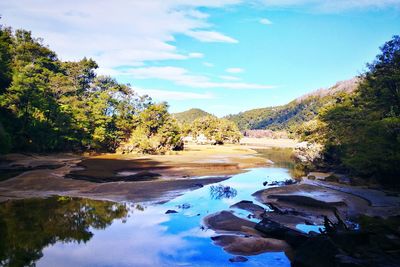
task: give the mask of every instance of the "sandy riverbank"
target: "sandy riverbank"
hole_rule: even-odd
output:
[[[127,200],[132,201],[151,201],[162,202],[182,194],[187,190],[195,189],[207,184],[218,182],[228,178],[232,175],[242,172],[247,168],[268,165],[266,160],[257,156],[254,150],[236,145],[220,146],[203,146],[191,145],[184,151],[166,155],[139,156],[129,155],[107,154],[88,157],[70,154],[32,155],[12,154],[3,158],[2,168],[15,171],[24,170],[21,174],[4,181],[0,182],[0,202],[9,199],[36,197],[43,197],[56,194],[60,195],[86,197],[119,201]]]

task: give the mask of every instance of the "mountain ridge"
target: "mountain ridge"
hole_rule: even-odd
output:
[[[253,109],[238,113],[239,114],[231,114],[224,117],[229,120],[234,121],[242,131],[247,130],[257,130],[261,129],[280,130],[285,130],[290,131],[291,128],[304,122],[311,120],[317,116],[318,111],[321,107],[334,100],[335,96],[341,93],[351,94],[356,89],[360,80],[358,77],[354,77],[354,78],[337,82],[335,85],[327,88],[321,88],[299,97],[284,105]]]
[[[213,115],[201,109],[197,108],[191,108],[191,109],[181,112],[176,113],[172,113],[172,115],[178,122],[183,123],[190,123],[194,121],[196,119],[202,117],[209,116],[213,116]]]

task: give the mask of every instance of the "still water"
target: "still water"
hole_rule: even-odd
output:
[[[286,166],[282,159],[275,166],[251,169],[245,173],[235,175],[230,179],[189,192],[164,204],[122,203],[63,197],[54,197],[46,199],[33,199],[7,202],[0,205],[0,266],[19,266],[35,264],[39,266],[235,266],[290,266],[290,262],[283,252],[266,253],[248,257],[249,261],[242,263],[232,263],[228,261],[232,256],[224,251],[221,247],[214,245],[210,237],[217,234],[213,231],[203,227],[202,220],[205,216],[223,210],[232,210],[237,216],[245,217],[249,214],[245,211],[230,208],[231,205],[243,200],[254,200],[251,194],[265,187],[262,182],[283,181],[291,178],[291,169],[279,166]],[[166,214],[166,210],[174,210],[178,213]],[[222,187],[231,189],[220,191]]]

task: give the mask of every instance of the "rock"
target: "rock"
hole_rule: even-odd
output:
[[[179,213],[175,210],[168,210],[164,213],[166,214],[170,214]]]
[[[200,188],[204,187],[204,185],[200,183],[196,183],[196,184],[193,185]]]
[[[269,219],[268,218],[264,218],[263,220],[256,224],[255,229],[263,233],[268,237],[284,240],[292,246],[295,247],[299,246],[307,240],[307,235],[297,230],[292,229],[285,226]]]
[[[315,180],[316,178],[316,176],[314,175],[308,175],[307,179],[308,178],[310,180]]]
[[[230,262],[245,262],[249,260],[245,257],[241,256],[236,256],[229,259]]]
[[[284,241],[276,239],[250,236],[246,235],[247,236],[225,235],[219,235],[211,238],[215,244],[220,246],[224,248],[224,250],[230,253],[235,254],[248,256],[251,255],[256,255],[267,252],[280,252],[282,251],[287,252],[291,251],[290,246]]]
[[[310,207],[335,210],[337,205],[338,206],[342,206],[346,205],[345,202],[341,201],[331,202],[327,202],[313,198],[313,197],[304,196],[300,195],[276,195],[272,194],[268,196],[270,198],[278,200],[278,201],[296,203],[294,204]]]
[[[189,203],[185,203],[181,205],[176,206],[179,208],[182,209],[187,209],[191,208],[191,205]]]
[[[233,212],[223,211],[216,213],[210,215],[204,218],[204,224],[208,227],[216,231],[228,231],[232,232],[239,233],[254,235],[260,235],[261,233],[256,231],[254,228],[257,223],[253,222],[240,218],[232,214]]]
[[[322,159],[322,154],[323,146],[315,143],[302,142],[297,145],[296,146],[294,150],[294,158],[303,163],[313,163],[321,159]]]
[[[255,217],[260,217],[265,211],[266,210],[262,207],[256,204],[255,204],[251,201],[243,200],[229,207],[232,208],[237,208],[251,212]]]
[[[333,175],[330,175],[326,177],[325,178],[324,180],[328,182],[337,182],[335,183],[339,182],[339,177],[335,176],[337,175],[331,174]]]
[[[268,181],[264,181],[266,182],[263,182],[263,186],[264,186],[268,185]]]

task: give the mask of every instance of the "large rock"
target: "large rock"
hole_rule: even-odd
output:
[[[231,212],[227,211],[222,211],[217,213],[210,215],[204,218],[204,224],[208,227],[216,231],[229,232],[247,234],[256,235],[260,236],[262,234],[255,230],[256,223],[240,218],[236,216]]]
[[[263,220],[256,224],[255,229],[265,234],[266,237],[274,238],[277,239],[284,240],[293,247],[298,247],[308,239],[307,235],[299,231],[285,226],[281,224],[271,220],[265,217]]]
[[[231,235],[221,235],[219,236],[212,237],[212,239],[216,245],[223,246],[224,250],[232,254],[241,255],[255,255],[267,252],[280,252],[282,251],[287,252],[291,251],[290,247],[285,241],[271,238],[253,237],[249,236],[247,237]]]
[[[266,210],[262,207],[256,204],[255,204],[251,201],[243,200],[229,207],[232,208],[236,208],[248,211],[252,213],[256,218],[260,218],[261,216],[265,211]]]

